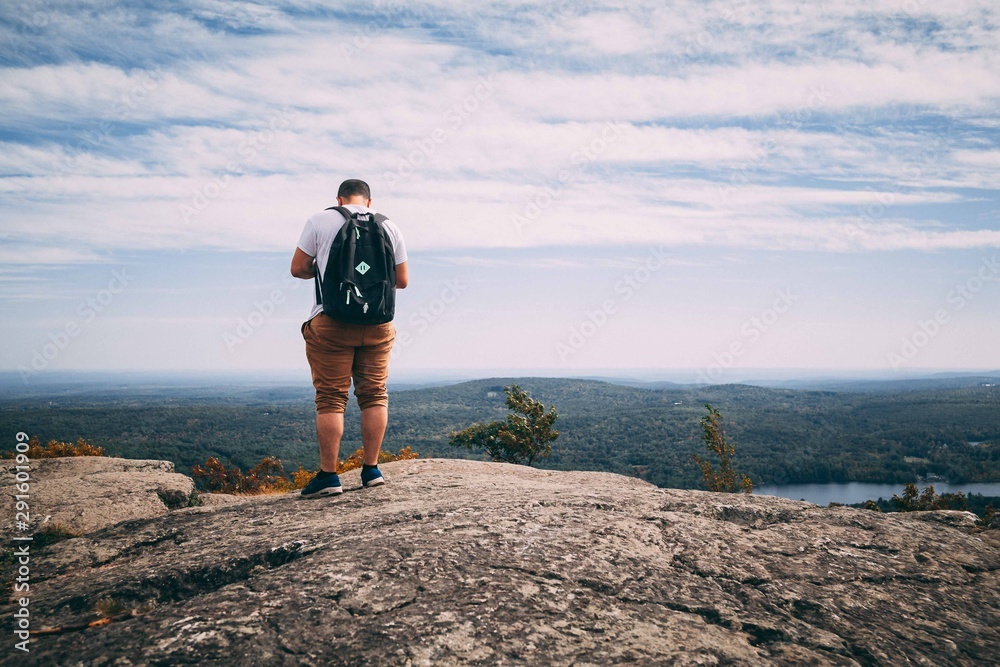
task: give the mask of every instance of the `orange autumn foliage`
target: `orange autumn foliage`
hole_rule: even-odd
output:
[[[192,475],[201,480],[207,490],[211,492],[250,495],[270,493],[285,493],[303,488],[317,472],[300,467],[289,475],[285,472],[280,460],[274,457],[266,457],[259,463],[245,473],[235,466],[228,467],[216,458],[211,456],[204,465],[192,466]],[[380,452],[379,463],[419,458],[408,445],[395,454],[384,450]],[[363,450],[359,448],[345,460],[339,462],[338,472],[347,472],[361,467],[363,462]]]
[[[29,440],[27,452],[22,452],[32,459],[86,456],[104,456],[106,451],[102,448],[91,444],[80,438],[74,443],[69,443],[51,440],[43,447],[38,437],[34,436]],[[5,452],[0,454],[0,458],[12,458],[16,457],[16,452]]]

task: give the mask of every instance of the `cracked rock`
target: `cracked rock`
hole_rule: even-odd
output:
[[[361,490],[357,471],[343,474],[344,495],[305,501],[293,494],[259,497],[249,502],[186,509],[122,524],[52,545],[32,556],[31,627],[74,628],[98,618],[97,602],[110,599],[124,612],[105,625],[32,637],[31,652],[17,657],[22,665],[615,665],[983,665],[1000,663],[1000,532],[972,532],[963,517],[949,516],[945,522],[841,507],[827,508],[779,498],[659,489],[638,480],[606,473],[546,471],[500,463],[423,459],[384,464],[387,485]]]

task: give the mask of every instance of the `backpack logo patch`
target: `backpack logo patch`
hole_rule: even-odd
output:
[[[366,262],[363,261],[355,267],[356,271],[363,275],[371,268]]]

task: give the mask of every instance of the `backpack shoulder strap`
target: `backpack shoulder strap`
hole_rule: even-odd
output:
[[[383,223],[388,220],[387,216],[377,213],[373,217],[381,232],[384,247],[387,254],[391,259],[393,273],[391,277],[391,281],[394,286],[395,280],[394,268],[395,266],[395,252],[391,238]]]
[[[327,207],[325,210],[336,210],[347,219],[350,219],[359,215],[342,206]],[[388,219],[388,217],[382,214],[374,212],[369,212],[372,214],[372,218],[375,222],[380,224]]]
[[[352,218],[355,214],[351,211],[345,207],[341,206],[336,206],[330,207],[324,210],[335,210],[341,214],[344,218],[348,220]]]
[[[317,265],[314,269],[314,282],[316,301],[317,305],[323,305],[320,274],[319,268]]]
[[[317,304],[322,305],[322,287],[319,267],[317,266],[314,271],[314,282]],[[351,221],[356,216],[353,212],[346,208],[341,206],[327,207],[325,210],[335,210],[345,218],[345,224]],[[331,248],[331,253],[333,252],[333,248]]]

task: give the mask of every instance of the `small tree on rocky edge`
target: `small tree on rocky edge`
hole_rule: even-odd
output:
[[[470,449],[481,448],[495,461],[527,465],[532,465],[535,460],[549,456],[551,452],[551,444],[560,434],[551,427],[557,418],[557,412],[551,405],[547,411],[542,403],[533,399],[519,385],[511,385],[504,388],[507,397],[505,403],[512,412],[504,421],[495,421],[485,424],[475,424],[461,431],[450,434],[450,444]]]
[[[737,473],[732,466],[732,460],[735,450],[734,445],[728,442],[724,429],[721,422],[722,416],[720,412],[709,404],[704,404],[710,414],[702,418],[700,422],[704,432],[702,438],[709,451],[717,455],[719,459],[719,469],[717,473],[714,469],[711,462],[696,455],[692,455],[701,468],[706,486],[709,491],[734,493],[739,492],[752,493],[753,483],[745,474]]]

